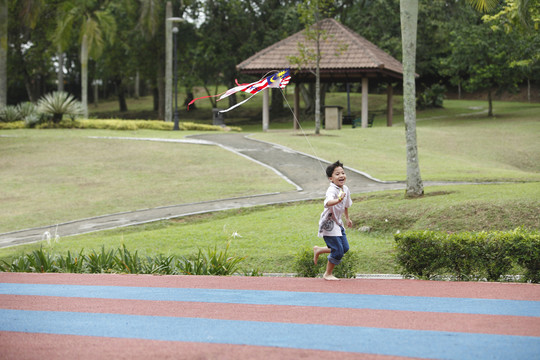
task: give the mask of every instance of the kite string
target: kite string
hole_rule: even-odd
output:
[[[285,102],[290,110],[293,116],[295,122],[299,127],[305,139],[309,145],[311,149],[323,171],[324,174],[326,171],[316,151],[311,142],[310,142],[308,137],[300,123],[299,119],[297,118],[295,113],[288,101],[283,90],[283,89],[280,88],[283,97]]]

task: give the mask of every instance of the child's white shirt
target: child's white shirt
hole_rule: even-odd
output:
[[[342,236],[341,227],[343,223],[341,218],[345,211],[345,209],[352,205],[352,201],[348,187],[345,184],[342,189],[333,183],[331,183],[326,193],[326,197],[324,203],[324,210],[320,216],[319,225],[319,230],[318,237],[329,236]],[[342,196],[343,200],[339,203],[333,206],[328,206],[327,203],[338,198],[341,190],[344,194]]]

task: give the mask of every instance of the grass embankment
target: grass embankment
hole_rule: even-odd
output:
[[[277,191],[290,191],[290,185],[253,163],[217,148],[197,145],[93,139],[87,136],[119,136],[181,138],[187,133],[142,130],[123,132],[88,130],[14,130],[0,132],[3,136],[0,158],[0,185],[2,189],[0,205],[0,222],[2,231],[67,221],[76,218],[147,207]],[[446,101],[444,109],[418,113],[418,136],[421,172],[424,180],[497,181],[517,181],[526,183],[431,187],[426,188],[426,197],[414,200],[404,200],[402,191],[356,194],[351,212],[355,227],[348,232],[351,247],[361,255],[360,273],[394,273],[393,235],[397,230],[428,229],[448,231],[505,230],[521,226],[540,229],[540,162],[538,105],[496,103],[496,118],[488,119],[479,107],[486,103],[455,101]],[[295,253],[323,242],[316,237],[317,220],[322,209],[320,201],[231,211],[65,238],[52,245],[54,251],[61,252],[100,249],[102,245],[115,249],[124,244],[130,250],[149,255],[159,254],[190,255],[196,253],[198,248],[223,247],[231,240],[230,254],[247,257],[243,266],[266,272],[290,272]],[[328,160],[341,159],[348,166],[364,171],[382,180],[405,180],[404,134],[402,124],[395,121],[395,127],[387,128],[376,120],[374,128],[323,131],[323,136],[304,137],[292,132],[256,133],[255,138],[279,143]],[[33,244],[0,250],[0,259],[9,259],[36,248],[42,244]],[[363,225],[372,227],[372,233],[359,232]],[[306,134],[312,130],[305,125]]]

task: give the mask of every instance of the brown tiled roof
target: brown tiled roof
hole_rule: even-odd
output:
[[[355,32],[333,19],[325,19],[319,22],[324,35],[320,42],[321,59],[320,64],[321,78],[328,80],[358,79],[364,76],[388,76],[402,78],[402,64],[397,60]],[[306,78],[312,76],[309,68],[314,69],[316,64],[302,65],[301,69],[290,63],[289,56],[299,56],[299,43],[315,52],[315,41],[306,40],[305,29],[264,49],[237,65],[237,69],[242,73],[261,75],[271,70],[279,70],[290,67],[295,75]]]

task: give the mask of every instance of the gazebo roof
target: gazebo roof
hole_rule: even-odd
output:
[[[320,64],[320,71],[321,81],[357,81],[364,77],[383,77],[402,78],[402,64],[397,60],[355,32],[333,19],[328,18],[320,21],[319,23],[324,35],[321,39],[320,44],[321,57]],[[293,81],[297,82],[314,81],[312,71],[315,67],[315,63],[304,65],[300,68],[295,64],[291,64],[289,56],[299,56],[299,43],[315,52],[315,41],[306,39],[305,29],[260,51],[236,66],[240,73],[262,75],[269,71],[290,68],[293,74]]]

